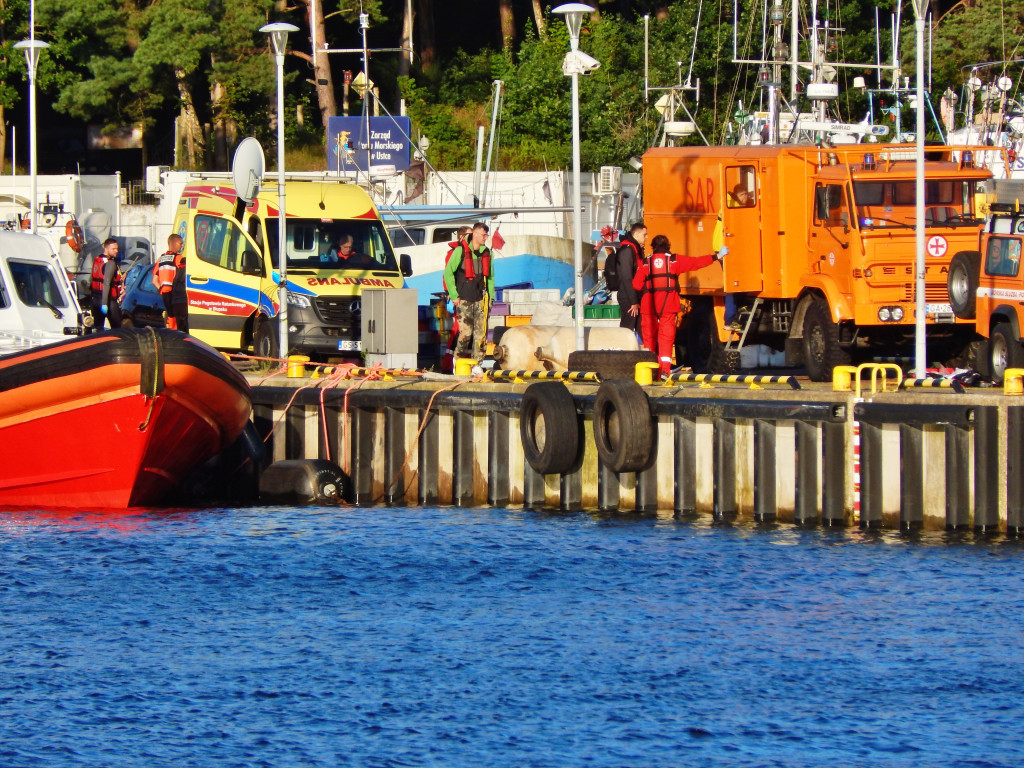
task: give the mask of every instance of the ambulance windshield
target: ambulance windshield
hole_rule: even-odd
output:
[[[372,220],[294,219],[289,218],[286,223],[287,269],[318,269],[398,272],[399,268],[392,247],[380,222]],[[276,264],[277,258],[277,222],[267,221],[267,236],[269,249]]]

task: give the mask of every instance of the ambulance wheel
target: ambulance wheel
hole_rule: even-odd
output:
[[[839,344],[839,326],[832,321],[828,303],[820,295],[811,298],[805,314],[803,326],[803,340],[805,365],[808,376],[813,381],[822,382],[831,381],[833,370],[836,366],[849,364],[850,356]]]
[[[947,278],[947,289],[952,309],[956,317],[964,319],[974,319],[976,312],[976,293],[978,288],[981,257],[979,252],[960,252],[954,255],[951,261]]]
[[[556,382],[540,382],[529,386],[523,396],[520,409],[520,432],[525,457],[530,466],[540,474],[563,474],[570,471],[577,461],[579,450],[579,423],[575,403],[566,385]]]
[[[254,337],[254,356],[261,358],[268,358],[277,359],[279,352],[279,345],[277,331],[276,322],[266,318],[262,318],[257,321]]]
[[[655,431],[648,398],[642,387],[633,379],[613,379],[602,382],[595,398],[593,416],[594,437],[598,454],[605,466],[615,473],[640,471],[649,464],[654,452]]]
[[[990,376],[993,382],[998,385],[1003,384],[1006,370],[1013,368],[1024,368],[1024,348],[1019,340],[1015,338],[1011,326],[1006,323],[1000,323],[993,329],[989,341],[989,352]]]

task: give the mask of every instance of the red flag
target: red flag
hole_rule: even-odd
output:
[[[492,248],[496,250],[500,250],[505,246],[505,241],[497,229],[492,236]]]

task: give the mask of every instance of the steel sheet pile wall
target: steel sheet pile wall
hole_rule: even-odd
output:
[[[860,401],[843,393],[829,393],[828,399],[783,399],[777,392],[747,392],[712,397],[693,389],[647,387],[654,422],[655,460],[640,472],[615,474],[598,459],[591,420],[596,388],[571,385],[583,446],[573,469],[562,475],[539,475],[524,458],[519,421],[523,385],[494,385],[440,393],[422,385],[365,387],[345,389],[295,391],[281,386],[256,386],[254,420],[262,435],[280,421],[269,441],[268,459],[330,458],[352,477],[357,503],[486,505],[652,511],[810,524],[918,528],[971,528],[1017,532],[1024,524],[1024,408],[1004,399],[971,404],[952,395],[943,402]],[[856,433],[861,444],[859,465],[853,460]]]

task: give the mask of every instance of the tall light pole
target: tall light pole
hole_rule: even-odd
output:
[[[924,39],[925,17],[929,5],[928,0],[913,0],[915,19],[916,112],[915,183],[916,210],[915,291],[916,296],[915,321],[915,377],[921,379],[925,378],[927,365],[926,356],[926,272],[925,249],[926,244],[925,221],[925,159],[924,155],[925,129],[925,101],[927,97],[924,87]]]
[[[37,197],[37,139],[36,116],[36,76],[39,57],[42,50],[49,47],[48,43],[34,39],[17,42],[14,47],[23,50],[26,59],[30,89],[29,95],[30,113],[30,171],[31,197],[29,219],[30,225],[29,232],[36,233]]]
[[[566,54],[562,65],[563,73],[571,78],[572,104],[572,150],[573,172],[573,237],[575,280],[575,310],[576,350],[585,349],[583,307],[583,292],[582,227],[580,164],[579,85],[578,76],[597,68],[600,63],[578,50],[583,15],[591,13],[596,9],[581,3],[567,3],[554,8],[552,12],[564,15],[570,38],[570,51]]]
[[[284,73],[284,60],[289,33],[297,31],[298,27],[289,23],[278,22],[265,25],[259,29],[268,35],[275,55],[277,79],[277,153],[278,187],[278,258],[280,278],[279,287],[279,355],[282,360],[288,357],[287,280],[285,196]]]

